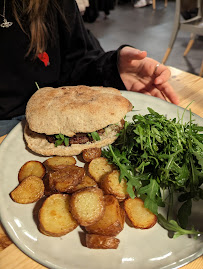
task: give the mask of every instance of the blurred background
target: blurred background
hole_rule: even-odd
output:
[[[80,10],[87,29],[91,30],[93,34],[97,37],[105,51],[113,50],[124,44],[129,44],[141,50],[146,50],[149,56],[161,62],[167,50],[173,29],[174,20],[175,18],[176,0],[167,0],[167,6],[165,6],[165,0],[156,0],[156,7],[153,8],[151,0],[139,0],[135,1],[129,0],[77,0],[78,4]],[[190,39],[191,33],[179,30],[170,54],[164,65],[172,66],[194,74],[199,75],[203,57],[203,35],[196,35],[191,49],[185,57],[183,55]],[[196,0],[181,0],[181,9],[180,20],[189,20],[197,15]]]

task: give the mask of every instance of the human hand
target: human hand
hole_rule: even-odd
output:
[[[157,66],[158,62],[151,58],[146,57],[148,52],[144,51],[141,51],[131,47],[126,46],[120,50],[118,65],[119,72],[122,80],[127,90],[132,91],[138,92],[157,97],[166,100],[166,98],[174,104],[178,104],[179,102],[178,98],[174,90],[171,85],[167,82],[171,74],[169,69],[165,66],[161,64]]]

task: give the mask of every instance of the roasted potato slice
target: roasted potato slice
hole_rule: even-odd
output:
[[[79,191],[77,190],[83,189],[89,187],[97,187],[97,184],[95,180],[90,177],[86,175],[85,175],[81,182],[72,189],[72,192]]]
[[[88,170],[88,171],[91,177],[98,183],[100,183],[101,179],[109,173],[113,171],[115,165],[109,164],[107,159],[103,157],[99,157],[94,159],[89,163]]]
[[[78,222],[79,224],[83,226],[87,226],[92,224],[96,222],[103,216],[104,212],[104,199],[102,190],[96,187],[87,187],[89,188],[82,189],[72,194],[70,203],[71,207],[71,212],[73,216]]]
[[[47,196],[49,196],[53,194],[60,193],[60,192],[55,189],[54,190],[54,185],[53,188],[50,187],[49,182],[49,173],[46,173],[44,177],[43,176],[44,189],[45,187],[44,191],[44,195]]]
[[[88,233],[98,234],[101,235],[114,236],[118,234],[123,230],[124,226],[125,219],[125,215],[124,211],[120,206],[118,201],[114,196],[110,195],[104,195],[104,203],[105,205],[104,214],[100,220],[94,224],[90,225],[85,228]]]
[[[68,192],[66,193],[72,192],[72,189],[81,182],[85,175],[85,171],[83,167],[79,167],[74,165],[70,165],[63,169],[60,169],[56,171],[52,172],[49,173],[49,185],[51,189],[52,190],[56,190],[60,192]]]
[[[59,237],[64,235],[70,232],[75,229],[78,225],[76,221],[72,216],[69,209],[70,196],[67,194],[54,194],[50,196],[44,201],[44,202],[39,212],[39,228],[42,233],[49,236]]]
[[[18,174],[18,178],[19,182],[21,182],[26,178],[33,175],[39,177],[39,178],[43,178],[45,174],[46,170],[44,166],[41,162],[32,160],[25,163],[20,169]]]
[[[90,234],[86,234],[86,245],[88,248],[95,249],[117,249],[119,245],[120,241],[120,240],[114,237],[102,235]]]
[[[132,199],[133,198],[129,198],[125,200],[124,204],[124,208],[127,215],[129,219],[132,223],[135,228],[146,229],[153,227],[156,223],[157,221],[157,217],[150,211],[146,208],[144,206],[144,202],[140,198],[136,198]]]
[[[101,157],[101,148],[89,148],[91,149],[87,149],[83,150],[82,155],[83,158],[85,162],[89,162],[96,158]]]
[[[100,185],[103,190],[105,194],[111,194],[115,196],[119,201],[122,201],[127,198],[128,195],[127,188],[126,180],[124,179],[120,180],[122,181],[120,183],[119,180],[120,172],[117,170],[113,170],[112,172],[108,174],[103,178],[102,177],[101,183]]]
[[[55,156],[53,157],[52,157],[48,159],[43,163],[47,169],[48,170],[54,170],[63,169],[70,165],[75,165],[76,163],[76,159],[72,156]]]
[[[30,176],[26,178],[11,192],[11,197],[15,202],[23,204],[27,204],[35,202],[41,198],[44,194],[44,185],[42,179],[38,177],[34,176]]]

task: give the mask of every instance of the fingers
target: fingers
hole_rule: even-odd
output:
[[[137,49],[131,47],[127,47],[127,46],[123,48],[120,51],[120,57],[124,59],[121,60],[130,61],[135,60],[139,60],[143,59],[147,56],[147,52],[145,51],[141,51]]]
[[[178,96],[176,94],[172,86],[167,82],[171,75],[171,73],[169,69],[165,66],[161,64],[160,64],[156,66],[154,74],[156,77],[154,81],[154,84],[163,96],[165,95],[171,102],[177,105],[179,102]]]
[[[165,83],[160,85],[156,85],[157,89],[161,92],[163,92],[164,95],[173,103],[177,105],[179,104],[179,99],[172,86],[167,82]]]
[[[120,62],[119,69],[121,77],[125,85],[127,90],[138,92],[157,97],[163,100],[168,100],[176,105],[180,102],[172,86],[167,82],[171,75],[170,71],[167,67],[162,64],[158,64],[158,62],[150,58],[146,58],[146,52],[142,52],[136,49],[129,47],[124,47],[120,52]],[[135,60],[141,58],[137,61]]]
[[[156,77],[154,81],[155,86],[156,85],[164,83],[170,78],[171,74],[170,70],[165,66],[161,64],[158,64],[155,68],[154,72],[154,76]]]
[[[152,96],[159,98],[165,101],[166,101],[166,98],[164,94],[162,94],[164,93],[155,88],[150,89],[152,90],[148,90],[144,89],[139,92],[141,93]]]
[[[139,92],[144,94],[149,95],[160,98],[160,99],[164,100],[168,100],[173,103],[177,105],[178,105],[179,101],[178,97],[175,92],[171,85],[167,82],[163,84],[159,85],[153,85],[149,86],[141,84],[137,82],[138,83],[133,83],[133,87],[130,88],[131,91]]]

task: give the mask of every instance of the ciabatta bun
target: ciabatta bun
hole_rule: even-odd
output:
[[[130,101],[122,96],[119,90],[108,87],[90,87],[81,85],[79,86],[66,86],[57,88],[45,87],[47,88],[42,88],[35,92],[28,102],[26,109],[26,117],[27,123],[25,127],[24,134],[25,139],[29,148],[35,152],[47,156],[53,155],[66,156],[78,155],[85,149],[96,147],[100,148],[109,144],[111,144],[117,139],[117,134],[122,127],[122,120],[125,116],[132,108]],[[72,137],[79,133],[91,133],[105,128],[105,133],[100,134],[100,140],[88,142],[84,144],[74,144],[70,146],[61,145],[56,147],[53,143],[48,142],[46,135],[51,135],[62,134],[69,137]]]
[[[71,137],[78,133],[89,133],[106,127],[111,124],[117,124],[132,108],[130,101],[122,96],[119,90],[112,88],[80,86],[65,86],[67,87],[53,88],[48,87],[39,89],[30,99],[27,104],[26,111],[26,119],[31,130],[38,133],[44,133],[48,135],[56,134],[60,133]]]

